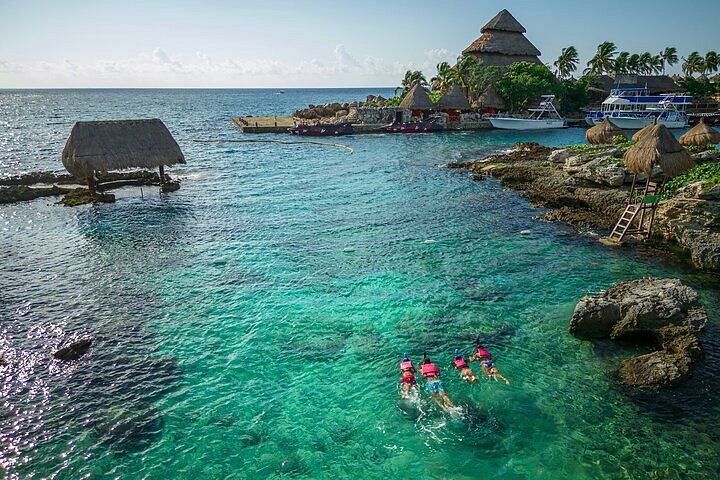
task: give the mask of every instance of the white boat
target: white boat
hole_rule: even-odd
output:
[[[512,130],[530,130],[553,129],[564,128],[566,125],[565,121],[557,111],[553,103],[555,95],[543,95],[540,104],[538,108],[529,109],[530,115],[526,118],[504,117],[491,117],[489,120],[494,128]]]
[[[629,130],[640,129],[654,122],[664,125],[668,128],[685,128],[688,124],[688,119],[684,109],[692,103],[692,96],[669,93],[658,95],[649,95],[649,88],[613,88],[608,98],[603,101],[600,110],[586,112],[586,122],[592,126],[600,123],[607,117],[614,124],[620,128]]]

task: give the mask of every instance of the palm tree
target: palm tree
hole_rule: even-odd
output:
[[[720,58],[715,51],[710,51],[706,53],[704,60],[704,74],[709,74],[713,73],[718,70],[718,68],[720,65]]]
[[[569,77],[572,72],[576,71],[579,60],[578,53],[574,46],[570,46],[561,50],[561,53],[557,60],[553,64],[556,68],[555,74],[561,80]]]
[[[418,70],[414,71],[408,70],[405,75],[401,83],[401,86],[395,89],[395,93],[396,95],[399,89],[406,92],[419,83],[423,87],[427,87],[427,81],[422,72]]]
[[[612,72],[614,59],[617,52],[617,48],[613,42],[604,42],[598,46],[595,54],[587,64],[586,72],[592,74],[596,74],[600,75],[606,72]]]
[[[651,73],[658,74],[662,73],[664,72],[664,68],[662,59],[660,55],[656,55],[652,56],[650,61]]]
[[[704,59],[697,51],[691,53],[688,57],[684,59],[682,66],[682,70],[686,77],[690,77],[695,73],[701,73],[705,70]]]
[[[639,74],[640,66],[640,55],[636,54],[631,54],[627,61],[627,69],[628,73]]]
[[[643,52],[639,57],[639,73],[645,74],[649,74],[651,71],[650,62],[651,64],[652,56],[647,52]]]
[[[621,74],[628,73],[628,60],[630,55],[629,52],[622,52],[615,58],[613,70],[615,74]]]
[[[476,68],[481,64],[473,55],[464,55],[455,67],[456,73],[456,79],[458,84],[463,87],[469,88],[472,86]]]
[[[662,73],[665,74],[665,64],[672,66],[678,62],[677,50],[673,47],[667,47],[660,53],[660,57],[662,61]]]
[[[450,66],[448,62],[442,62],[436,65],[437,71],[437,75],[430,80],[433,90],[439,90],[444,91],[448,90],[455,81],[455,77],[457,76],[457,72]]]

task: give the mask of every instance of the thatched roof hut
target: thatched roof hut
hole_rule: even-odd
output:
[[[498,110],[501,110],[505,108],[504,100],[498,93],[493,85],[489,85],[485,90],[480,96],[476,102],[479,108],[490,108]]]
[[[648,88],[651,95],[657,95],[663,93],[674,92],[678,90],[678,86],[673,79],[673,78],[667,75],[649,75],[619,74],[613,77],[606,75],[599,76],[596,80],[606,96],[612,88]]]
[[[506,66],[516,62],[528,62],[538,64],[542,64],[538,57],[542,54],[523,34],[527,31],[507,10],[503,9],[481,29],[481,36],[477,39],[462,52],[463,56],[469,53],[486,65],[499,66]]]
[[[720,132],[719,132],[705,123],[702,117],[701,121],[690,130],[679,138],[679,144],[686,146],[702,146],[716,144],[720,143]]]
[[[457,84],[453,83],[449,91],[442,95],[438,103],[438,108],[441,110],[470,110],[471,106],[470,103]]]
[[[413,110],[436,110],[436,105],[431,100],[425,90],[420,84],[416,84],[406,95],[400,104],[400,107]]]
[[[639,141],[647,134],[648,134],[657,123],[657,119],[655,118],[654,118],[652,123],[641,129],[635,133],[632,137],[632,141],[638,142]]]
[[[651,177],[653,166],[657,163],[662,169],[665,176],[670,178],[675,177],[693,168],[695,163],[690,155],[678,142],[670,131],[663,124],[652,126],[648,133],[635,145],[625,152],[624,161],[629,170],[636,174],[642,172]]]
[[[177,143],[163,122],[158,119],[142,120],[94,121],[77,122],[74,126],[63,150],[61,160],[67,171],[78,178],[92,178],[92,173],[131,168],[155,168],[185,163],[185,158]]]
[[[627,139],[627,137],[624,131],[609,121],[607,117],[601,123],[592,127],[586,131],[586,139],[589,144],[611,144],[615,136],[621,136]]]

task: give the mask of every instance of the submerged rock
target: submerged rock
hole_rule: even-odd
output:
[[[55,352],[52,356],[56,359],[64,361],[71,361],[76,360],[85,355],[88,351],[92,343],[92,338],[83,338],[69,344]]]
[[[570,333],[581,338],[610,338],[618,340],[628,340],[654,346],[660,350],[625,361],[619,372],[622,383],[643,387],[660,388],[675,386],[690,375],[693,366],[703,355],[699,337],[707,322],[707,315],[699,300],[697,292],[677,279],[665,278],[646,278],[629,282],[618,283],[608,290],[596,296],[585,296],[577,305],[570,324]]]

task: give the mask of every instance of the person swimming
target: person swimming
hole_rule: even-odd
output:
[[[476,340],[476,353],[469,358],[471,362],[477,359],[480,362],[484,375],[495,380],[502,379],[505,383],[509,385],[509,380],[502,375],[493,361],[493,356],[479,341],[479,336]]]
[[[459,372],[462,378],[469,383],[473,383],[477,381],[477,377],[469,366],[467,362],[463,357],[459,350],[460,349],[455,349],[455,355],[454,364],[456,368]]]
[[[410,392],[417,384],[414,374],[416,373],[416,369],[409,358],[407,353],[404,353],[403,359],[400,364],[401,378],[401,382],[403,390],[401,394],[403,399],[407,399]]]
[[[421,365],[421,374],[426,381],[425,388],[437,405],[448,413],[453,404],[445,392],[444,386],[440,378],[440,372],[437,366],[431,362],[424,352],[422,367]],[[442,403],[438,397],[442,398]]]

